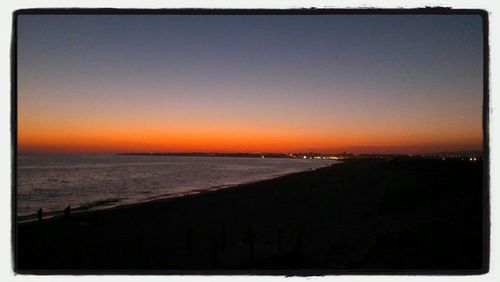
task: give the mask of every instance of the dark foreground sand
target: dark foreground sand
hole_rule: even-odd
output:
[[[418,273],[422,272],[447,273],[451,270],[463,273],[483,273],[487,268],[483,260],[482,162],[399,159],[401,160],[350,160],[334,166],[214,192],[121,208],[71,215],[69,219],[55,219],[17,225],[16,271],[22,273],[116,273],[125,270],[135,273],[190,273],[209,274],[216,273],[299,274],[303,273],[388,272]]]

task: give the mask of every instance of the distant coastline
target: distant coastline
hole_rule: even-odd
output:
[[[305,159],[328,160],[342,160],[354,158],[357,156],[353,154],[344,152],[339,154],[312,153],[314,152],[306,153],[291,153],[287,154],[283,153],[259,153],[261,154],[253,153],[227,153],[205,152],[157,152],[155,153],[152,152],[148,153],[120,153],[116,155],[131,156],[167,156],[190,157],[215,157],[238,158],[258,158],[262,159],[266,158],[271,159]]]
[[[119,153],[116,155],[122,155],[155,156],[187,156],[210,157],[244,157],[257,158],[261,158],[262,156],[272,158],[289,158],[290,156],[286,154],[272,153],[261,154],[253,153],[221,153],[199,152],[154,152],[156,153],[150,152],[151,153],[143,152],[135,153],[129,152],[131,153]]]
[[[116,155],[126,155],[131,156],[135,155],[140,156],[185,156],[208,157],[229,157],[252,158],[289,158],[312,159],[344,159],[356,156],[351,153],[330,154],[312,153],[291,153],[287,154],[283,153],[232,153],[210,152],[151,152],[149,153],[141,152],[139,153],[119,153]]]
[[[134,152],[118,153],[115,155],[140,156],[182,156],[205,157],[229,157],[252,158],[281,158],[304,159],[325,159],[336,160],[351,159],[374,158],[444,158],[458,159],[474,157],[478,158],[482,158],[484,152],[480,151],[474,151],[460,151],[438,152],[415,154],[355,154],[350,152],[336,153],[300,152],[302,153],[251,153],[237,152],[233,153],[211,152]]]

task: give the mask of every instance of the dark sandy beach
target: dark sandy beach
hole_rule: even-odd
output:
[[[236,273],[299,274],[305,269],[307,273],[385,272],[404,273],[448,273],[454,271],[465,273],[483,273],[486,266],[483,260],[483,170],[481,162],[404,159],[384,160],[347,160],[342,164],[218,191],[119,208],[75,214],[69,217],[18,224],[16,230],[17,236],[16,271],[22,273],[116,273],[126,271],[133,273]]]

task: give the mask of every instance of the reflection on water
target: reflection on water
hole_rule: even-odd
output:
[[[47,211],[60,211],[68,205],[90,209],[99,208],[150,200],[162,197],[177,196],[253,181],[275,177],[281,175],[329,165],[336,162],[327,160],[289,159],[272,159],[221,157],[150,156],[100,155],[22,155],[18,156],[17,193],[18,216],[33,215],[40,207]]]

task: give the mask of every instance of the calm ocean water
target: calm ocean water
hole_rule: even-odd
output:
[[[282,175],[327,166],[337,162],[329,160],[236,158],[214,157],[150,156],[97,155],[19,155],[18,160],[18,179],[17,194],[18,216],[22,218],[32,215],[40,208],[49,213],[62,211],[67,205],[82,209],[97,209],[167,197],[175,197],[207,190],[218,189],[238,184],[276,177]]]

